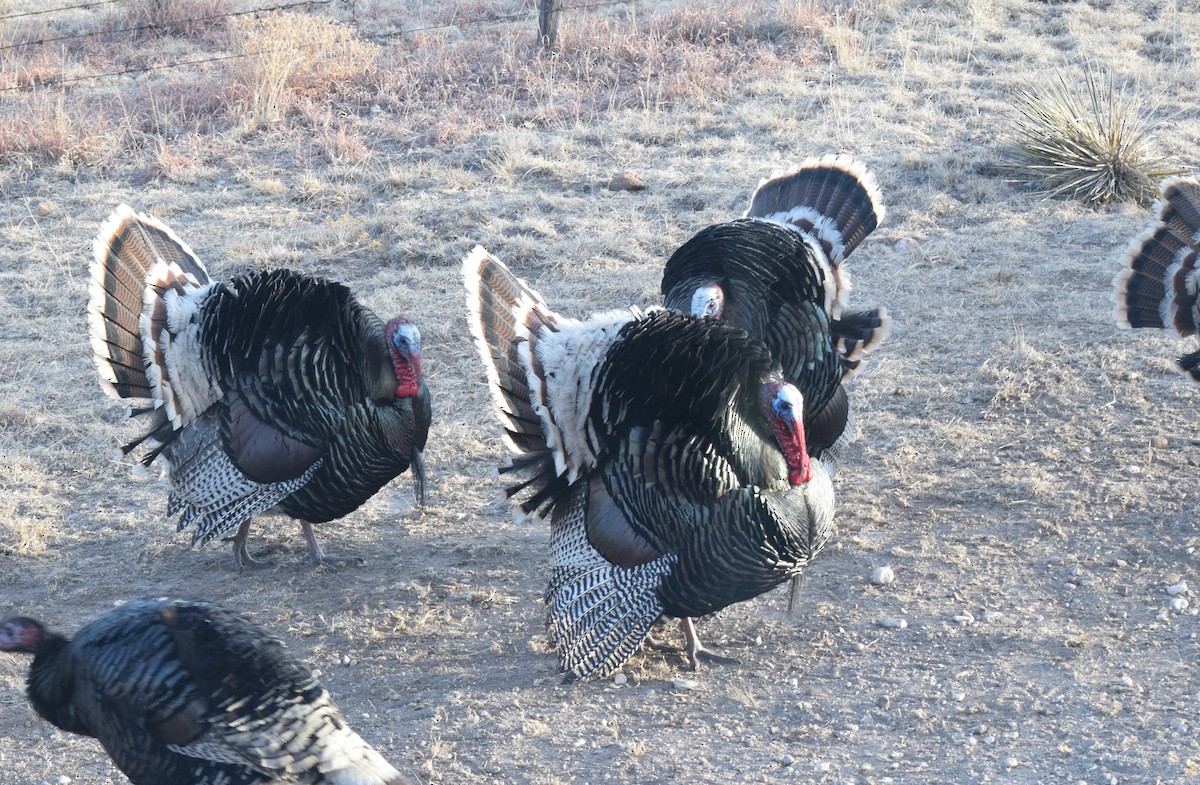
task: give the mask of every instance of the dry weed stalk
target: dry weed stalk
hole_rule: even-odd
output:
[[[1089,67],[1086,71],[1083,90],[1071,86],[1061,71],[1041,83],[1017,90],[1010,127],[1002,150],[1015,177],[1034,182],[1039,191],[1049,196],[1067,195],[1099,207],[1114,201],[1133,201],[1145,204],[1155,199],[1159,180],[1182,171],[1150,151],[1150,134],[1158,124],[1143,113],[1136,95],[1117,89],[1113,75],[1100,76]]]
[[[339,94],[374,68],[380,52],[380,46],[358,37],[352,27],[323,17],[288,11],[280,11],[253,18],[237,17],[230,19],[230,35],[234,51],[245,58],[245,66],[241,72],[248,124],[255,127],[280,121],[292,107],[298,97],[319,97]]]

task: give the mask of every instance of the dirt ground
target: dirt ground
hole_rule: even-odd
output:
[[[600,123],[502,128],[448,148],[378,148],[367,165],[300,161],[264,133],[246,154],[145,183],[132,168],[97,171],[52,166],[0,169],[0,618],[25,613],[69,632],[126,597],[172,594],[203,597],[250,613],[318,671],[351,723],[390,760],[424,783],[1165,783],[1200,781],[1200,596],[1195,480],[1200,448],[1195,416],[1200,390],[1171,368],[1185,344],[1164,333],[1114,327],[1110,289],[1127,241],[1149,221],[1148,208],[1125,204],[1094,211],[1073,201],[1043,200],[997,175],[994,144],[1008,90],[1047,68],[1091,61],[1117,69],[1164,120],[1156,144],[1186,166],[1200,165],[1200,9],[1170,2],[930,2],[881,4],[860,29],[863,63],[810,62],[744,85],[729,99],[685,101],[669,110],[616,112]],[[884,223],[849,260],[854,304],[887,306],[894,330],[851,389],[859,436],[838,477],[837,538],[806,574],[800,608],[788,617],[784,588],[705,620],[702,635],[741,664],[689,672],[673,652],[639,653],[618,680],[563,685],[543,631],[547,530],[511,520],[491,471],[505,455],[465,322],[460,257],[481,242],[569,315],[656,299],[662,261],[697,229],[741,214],[759,178],[811,155],[842,151],[862,158],[878,176],[888,213]],[[384,317],[401,312],[420,324],[436,419],[429,439],[427,508],[415,509],[407,475],[348,518],[317,528],[328,552],[364,555],[366,566],[313,572],[297,525],[270,517],[253,526],[250,551],[279,561],[275,571],[237,576],[226,547],[193,552],[165,515],[166,480],[114,457],[115,446],[139,432],[100,391],[90,357],[84,318],[90,240],[111,209],[123,200],[168,222],[219,276],[249,265],[282,264],[342,279]],[[27,659],[0,654],[0,780],[16,785],[124,783],[95,741],[62,734],[35,716],[22,694]],[[627,168],[648,181],[644,192],[610,192],[607,180]],[[1183,583],[1190,607],[1174,609],[1167,588]],[[891,566],[895,582],[873,586],[872,570]]]

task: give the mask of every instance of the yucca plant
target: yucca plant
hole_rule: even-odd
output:
[[[1133,201],[1146,204],[1156,197],[1160,180],[1183,171],[1149,149],[1150,134],[1159,123],[1148,118],[1136,96],[1116,87],[1113,74],[1099,75],[1089,67],[1085,71],[1083,88],[1072,87],[1060,70],[1041,83],[1016,90],[1009,131],[1004,134],[1002,152],[1015,179],[1033,184],[1038,191],[1049,196],[1067,195],[1099,207],[1114,201]]]

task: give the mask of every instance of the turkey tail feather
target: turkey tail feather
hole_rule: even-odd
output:
[[[1183,337],[1200,333],[1197,286],[1200,282],[1197,267],[1200,262],[1200,178],[1171,177],[1161,184],[1161,196],[1154,206],[1155,220],[1129,244],[1123,262],[1123,269],[1114,280],[1114,296],[1116,304],[1116,319],[1119,325],[1134,328],[1170,328]]]
[[[837,351],[842,358],[845,369],[842,378],[843,383],[853,377],[861,368],[864,356],[876,348],[886,337],[890,330],[891,320],[884,307],[879,307],[871,310],[854,312],[844,312],[836,319],[831,320],[830,331]]]
[[[776,173],[761,182],[752,197],[746,217],[758,217],[790,224],[819,241],[832,265],[837,268],[882,221],[885,211],[876,179],[863,163],[845,155],[832,155],[806,160],[794,169]]]
[[[111,396],[135,406],[158,406],[175,396],[162,381],[167,374],[163,346],[156,341],[168,318],[168,297],[209,284],[208,274],[191,249],[164,224],[148,215],[136,213],[128,205],[120,205],[106,220],[94,241],[88,312],[89,331],[94,358],[103,388]]]

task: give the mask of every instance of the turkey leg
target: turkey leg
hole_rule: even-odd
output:
[[[255,559],[249,555],[246,544],[250,522],[249,519],[240,525],[235,535],[232,539],[235,564],[240,575],[248,569],[252,571],[273,568],[276,563],[269,561],[263,561]]]
[[[684,617],[679,621],[686,638],[686,652],[692,670],[697,670],[701,659],[707,662],[715,664],[729,664],[733,665],[740,664],[736,658],[728,657],[715,654],[703,646],[698,637],[693,619],[689,617]]]
[[[310,559],[315,568],[323,566],[336,571],[338,565],[346,564],[364,565],[366,560],[356,556],[334,556],[324,554],[317,541],[310,522],[304,520],[300,520],[302,531],[309,549]]]

